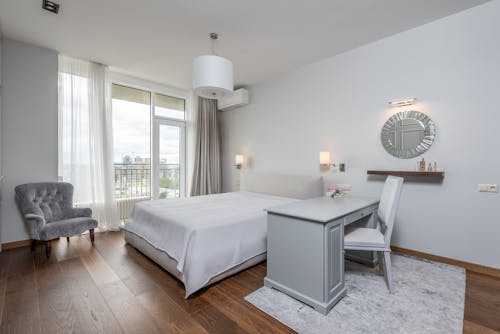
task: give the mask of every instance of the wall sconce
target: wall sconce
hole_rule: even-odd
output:
[[[330,152],[320,152],[320,170],[323,171],[327,171],[331,169],[332,168],[336,168],[337,166],[336,164],[331,162]],[[338,163],[339,171],[341,172],[345,172],[345,163],[340,163],[339,165]]]
[[[244,157],[244,156],[240,154],[236,154],[238,155],[235,155],[235,165],[234,165],[237,169],[241,169],[243,165]]]
[[[388,102],[391,107],[400,107],[407,106],[415,104],[417,99],[416,98],[412,98],[410,99],[401,100],[395,101],[390,101]]]

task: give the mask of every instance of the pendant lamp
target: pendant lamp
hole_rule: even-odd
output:
[[[193,62],[193,87],[195,95],[211,99],[220,99],[232,95],[233,91],[233,65],[231,61],[223,57],[218,56],[214,54],[213,45],[218,38],[218,33],[211,33],[210,37],[212,45],[212,52],[213,53],[196,57]]]

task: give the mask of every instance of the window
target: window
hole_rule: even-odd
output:
[[[100,228],[118,229],[120,225],[113,194],[113,184],[114,176],[112,172],[113,165],[111,140],[108,135],[112,133],[111,115],[108,106],[104,103],[110,87],[106,84],[107,69],[104,65],[60,55],[58,63],[59,81],[58,100],[59,106],[58,110],[59,170],[59,180],[72,183],[74,187],[73,199],[75,206],[91,207],[93,217],[98,220]]]
[[[152,198],[164,199],[184,196],[185,190],[185,121],[186,99],[165,94],[146,89],[141,89],[114,83],[112,87],[112,104],[114,151],[115,181],[116,198],[120,201],[137,201]]]
[[[175,119],[184,120],[185,118],[185,100],[179,98],[168,96],[161,94],[156,93],[155,96],[155,116],[157,116]]]
[[[159,199],[179,197],[184,188],[184,170],[183,166],[184,156],[184,150],[185,126],[184,122],[185,116],[185,101],[186,100],[157,93],[154,96],[155,133],[155,150],[157,158],[158,173],[156,188]]]
[[[62,181],[74,182],[74,180],[89,177],[90,173],[87,161],[89,154],[90,131],[81,131],[81,129],[89,129],[88,96],[88,78],[67,72],[59,72],[59,112],[58,116],[59,126],[59,155],[58,159],[59,177]],[[75,202],[90,202],[89,197],[80,186],[75,189]],[[76,123],[82,127],[77,130],[74,125]],[[74,152],[76,147],[78,152]],[[74,168],[75,164],[79,168]]]
[[[116,199],[129,198],[151,198],[151,123],[150,116],[151,96],[150,92],[120,85],[112,84],[112,91],[113,140],[114,154],[115,186]]]

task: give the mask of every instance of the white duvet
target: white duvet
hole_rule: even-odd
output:
[[[249,192],[234,192],[220,194],[179,199],[145,201],[136,204],[129,220],[125,225],[124,229],[146,240],[154,247],[165,252],[178,262],[177,270],[181,273],[186,292],[186,297],[203,287],[211,278],[260,254],[266,252],[267,222],[265,209],[274,206],[289,203],[298,200],[294,199]]]

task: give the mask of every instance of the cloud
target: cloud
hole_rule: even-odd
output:
[[[151,158],[151,137],[150,106],[116,99],[112,101],[113,119],[114,162],[122,162],[123,156],[128,155],[132,157],[140,156],[143,158]],[[178,127],[161,124],[159,133],[160,159],[166,159],[170,163],[179,163],[180,150],[179,143],[180,130]]]

